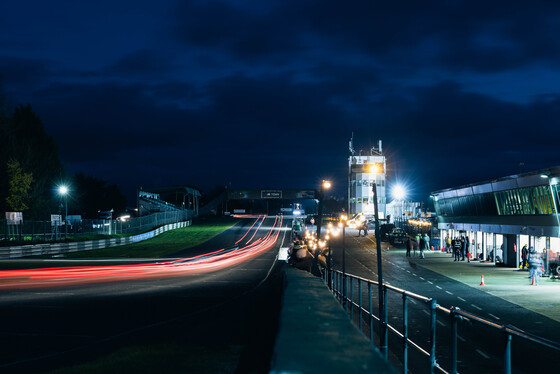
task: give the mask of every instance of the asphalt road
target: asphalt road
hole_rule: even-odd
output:
[[[437,299],[438,304],[447,308],[455,306],[496,323],[512,325],[524,331],[557,341],[560,334],[560,323],[544,316],[423,267],[420,258],[406,258],[403,251],[382,251],[384,283],[424,296]],[[468,323],[458,323],[458,368],[460,373],[500,373],[502,368],[504,340],[501,332],[484,326]],[[346,237],[346,253],[345,260],[347,272],[368,279],[377,280],[377,252],[373,235],[358,238],[356,230],[348,230]],[[513,337],[512,350],[512,365],[514,373],[535,373],[548,370],[558,363],[558,352],[548,348],[544,348]],[[429,352],[429,307],[422,302],[409,300],[409,337]],[[442,367],[449,371],[451,354],[451,325],[448,317],[438,314],[436,332],[436,356]],[[389,323],[402,332],[402,296],[389,291],[388,308]],[[415,373],[427,372],[427,360],[410,348],[409,368]],[[399,365],[402,360],[401,340],[390,334],[389,344],[390,358],[395,365]],[[342,243],[339,237],[332,245],[336,269],[342,269]],[[373,311],[377,316],[377,288],[373,292]],[[369,328],[366,322],[363,329],[368,333]],[[367,301],[367,293],[363,291],[363,298]],[[374,330],[377,335],[377,323],[374,323]],[[388,243],[383,243],[384,249]]]
[[[0,291],[0,372],[46,372],[114,355],[121,357],[127,352],[142,349],[154,355],[151,360],[148,356],[140,365],[118,364],[99,367],[98,372],[137,372],[262,373],[267,372],[275,336],[281,295],[281,277],[276,265],[277,250],[284,237],[289,238],[289,231],[281,229],[277,244],[258,256],[220,270],[185,274],[178,276],[103,282],[61,287],[24,288]],[[231,246],[244,235],[254,220],[248,219],[204,244],[178,253],[174,257],[198,255]],[[244,240],[264,238],[275,220],[269,218],[259,227],[255,236],[256,224]],[[79,368],[67,372],[81,372]]]

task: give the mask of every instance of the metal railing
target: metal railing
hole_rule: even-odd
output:
[[[354,312],[358,311],[358,328],[363,332],[363,318],[369,323],[369,338],[373,345],[374,339],[373,321],[380,324],[380,346],[388,347],[388,332],[390,331],[402,341],[402,357],[403,373],[407,374],[409,367],[409,346],[429,360],[429,374],[437,370],[442,373],[458,374],[458,368],[457,341],[458,337],[457,328],[458,322],[465,322],[471,324],[475,322],[495,329],[503,334],[503,360],[502,365],[503,373],[511,374],[511,349],[512,335],[553,349],[560,354],[560,343],[549,340],[507,325],[501,325],[455,307],[449,309],[438,305],[436,299],[426,297],[383,283],[382,290],[385,320],[380,321],[379,317],[373,314],[372,305],[372,288],[380,286],[378,282],[332,269],[323,271],[323,279],[329,288],[355,323]],[[409,327],[408,323],[409,311],[408,303],[409,299],[418,300],[428,307],[430,319],[429,347],[425,348],[409,338]],[[436,325],[438,312],[448,317],[451,323],[451,368],[448,372],[438,363],[436,355]],[[387,304],[387,296],[389,290],[402,296],[402,332],[388,323]],[[363,285],[367,286],[367,304],[363,299]],[[357,291],[357,298],[353,297]],[[388,355],[385,350],[384,355]]]
[[[144,216],[132,218],[125,221],[119,220],[86,219],[70,224],[66,227],[64,225],[58,226],[53,226],[50,221],[38,221],[24,220],[22,224],[15,226],[8,227],[6,220],[0,220],[0,239],[4,239],[9,246],[9,239],[14,239],[18,241],[38,241],[42,242],[49,241],[55,241],[67,237],[75,237],[91,235],[101,235],[128,234],[145,230],[171,223],[189,220],[195,216],[193,210],[181,210],[177,211],[157,212]]]

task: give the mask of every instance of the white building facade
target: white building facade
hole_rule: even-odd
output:
[[[353,142],[351,139],[350,144],[349,171],[349,189],[348,193],[349,213],[352,216],[359,213],[362,213],[370,217],[374,216],[374,196],[372,188],[375,182],[377,185],[377,198],[379,215],[379,219],[385,219],[386,215],[386,159],[382,152],[382,142],[378,141],[378,146],[373,148],[369,151],[369,155],[356,154],[353,148]]]

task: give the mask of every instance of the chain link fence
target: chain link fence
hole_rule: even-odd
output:
[[[58,226],[51,224],[51,221],[36,221],[24,220],[22,224],[16,225],[8,225],[7,220],[0,220],[0,243],[3,242],[7,245],[13,244],[13,241],[28,241],[33,242],[54,241],[70,237],[128,234],[142,232],[163,225],[176,222],[184,221],[194,218],[194,210],[179,210],[177,211],[159,212],[144,216],[121,220],[84,219],[67,225],[63,224]]]

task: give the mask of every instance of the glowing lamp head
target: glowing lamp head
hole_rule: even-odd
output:
[[[325,189],[329,189],[331,188],[331,184],[330,181],[323,181],[322,186]]]
[[[406,196],[406,192],[405,188],[401,185],[397,185],[393,187],[392,193],[394,198],[398,200],[403,200]]]
[[[68,193],[68,189],[67,186],[60,186],[58,190],[61,195],[66,195]]]
[[[366,170],[368,173],[372,173],[377,174],[381,173],[383,169],[382,165],[379,163],[373,163],[375,164],[371,164],[367,165]]]

